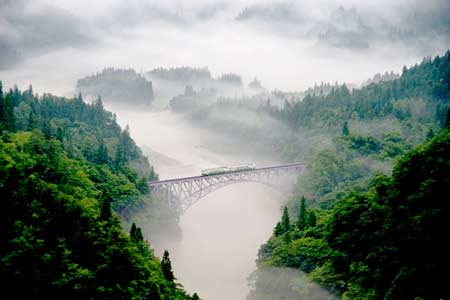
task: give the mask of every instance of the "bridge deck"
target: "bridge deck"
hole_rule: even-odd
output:
[[[229,172],[221,174],[204,176],[196,176],[171,179],[159,181],[155,181],[149,182],[149,187],[165,184],[177,182],[190,181],[198,179],[211,178],[218,177],[230,174],[234,174],[249,173],[258,171],[271,170],[290,168],[305,166],[305,163],[295,163],[293,164],[289,164],[274,166],[258,168],[248,171],[239,171]]]

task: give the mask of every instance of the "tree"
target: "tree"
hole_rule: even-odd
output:
[[[342,136],[348,136],[350,134],[349,129],[348,123],[346,120],[343,125],[342,132]]]
[[[303,195],[300,202],[298,221],[298,226],[299,230],[304,230],[307,222],[307,213],[305,205],[305,199]]]
[[[163,274],[168,281],[173,282],[175,279],[172,269],[171,263],[168,250],[165,250],[163,256],[163,258],[161,262],[161,267]]]
[[[194,293],[192,297],[192,300],[200,300],[200,299],[197,293]]]
[[[96,163],[101,164],[108,164],[109,160],[107,147],[106,146],[102,140],[100,143],[99,147],[97,150],[95,161]]]
[[[136,226],[136,225],[133,221],[130,231],[130,237],[133,241],[133,237],[135,236],[137,227]]]
[[[434,131],[431,127],[427,133],[426,139],[427,141],[432,139],[435,135]]]
[[[25,130],[28,128],[29,116],[32,110],[30,106],[26,103],[25,102],[21,102],[18,106],[13,109],[14,117],[16,128],[18,130]]]
[[[286,232],[290,229],[290,221],[289,214],[287,206],[285,206],[284,209],[281,221],[281,225],[285,233]]]
[[[108,194],[104,193],[103,193],[101,198],[101,208],[100,219],[105,221],[109,220],[112,216],[111,209],[111,204],[112,200]]]
[[[450,107],[447,111],[447,114],[445,122],[444,128],[449,129],[450,129]]]
[[[135,223],[133,221],[130,231],[130,239],[134,242],[143,242],[144,240],[141,228],[137,227]]]
[[[62,128],[60,127],[57,128],[56,139],[61,142],[62,145],[64,142],[64,132]]]
[[[307,226],[310,227],[315,227],[316,223],[317,223],[317,219],[315,214],[314,211],[310,211],[308,214],[307,222]]]

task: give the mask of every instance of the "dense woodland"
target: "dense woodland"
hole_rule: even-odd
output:
[[[100,96],[108,103],[115,104],[115,106],[128,107],[134,108],[137,106],[149,108],[154,98],[153,84],[135,71],[131,69],[122,69],[106,68],[97,74],[82,78],[77,81],[77,90],[84,95],[95,99]]]
[[[444,244],[444,228],[448,227],[449,213],[444,188],[450,179],[449,134],[448,130],[450,99],[450,50],[442,56],[426,58],[420,63],[410,67],[404,67],[401,75],[380,76],[358,89],[351,89],[344,85],[323,84],[307,91],[303,98],[286,97],[284,105],[274,105],[268,100],[225,98],[213,105],[195,110],[186,116],[201,127],[206,126],[240,142],[233,146],[240,150],[261,154],[265,153],[286,162],[305,161],[308,166],[306,174],[299,179],[293,198],[288,202],[281,221],[274,229],[274,236],[259,250],[258,269],[249,279],[254,288],[248,299],[314,299],[314,294],[326,292],[330,298],[346,299],[447,299],[448,295],[441,274],[448,266],[448,258],[443,254],[450,250]]]
[[[259,268],[252,278],[253,290],[248,299],[285,299],[313,297],[317,287],[302,283],[302,272],[288,278],[280,275],[281,270],[301,270],[311,280],[323,287],[336,299],[443,299],[450,297],[443,274],[450,266],[447,254],[450,250],[445,241],[445,231],[449,226],[450,213],[446,195],[446,187],[450,182],[450,51],[443,56],[425,60],[420,64],[403,70],[401,78],[371,84],[358,90],[349,91],[345,86],[334,88],[326,95],[308,95],[302,102],[290,103],[279,109],[267,105],[264,109],[296,130],[326,128],[334,132],[331,145],[307,160],[310,172],[300,180],[296,195],[287,205],[271,239],[260,248],[257,264]],[[375,127],[387,120],[391,121],[380,128],[389,129],[380,135],[374,130],[365,130],[372,135],[362,135],[361,123],[366,122]],[[395,160],[394,170],[381,168],[377,171],[373,166],[387,165]],[[286,287],[281,295],[274,288],[274,281]],[[392,131],[394,118],[399,125],[400,131]]]
[[[40,97],[33,94],[32,88],[22,92],[15,88],[3,94],[0,83],[0,195],[0,275],[4,294],[26,299],[192,299],[175,282],[168,252],[160,262],[144,239],[141,230],[133,224],[129,235],[124,233],[117,215],[124,208],[139,204],[139,199],[148,193],[147,181],[158,178],[129,135],[128,128],[121,130],[114,115],[104,110],[100,99],[91,104],[86,104],[79,95],[73,99],[60,98],[45,94]]]

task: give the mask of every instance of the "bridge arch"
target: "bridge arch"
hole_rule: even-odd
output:
[[[177,210],[181,215],[188,209],[202,198],[216,190],[229,185],[238,183],[251,182],[262,184],[285,193],[284,187],[293,183],[299,175],[303,173],[305,169],[305,164],[301,163],[261,168],[249,171],[234,172],[216,175],[191,177],[167,180],[162,181],[150,182],[149,185],[153,193],[168,200],[170,205]]]

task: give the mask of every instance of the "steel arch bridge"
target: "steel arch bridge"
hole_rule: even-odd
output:
[[[202,198],[214,191],[228,185],[244,182],[254,182],[266,185],[286,193],[286,187],[292,186],[297,177],[305,171],[306,164],[302,163],[296,163],[276,166],[259,168],[249,171],[239,171],[226,173],[218,175],[188,177],[168,180],[149,182],[149,186],[153,194],[168,200],[170,206],[176,208],[180,215]]]

